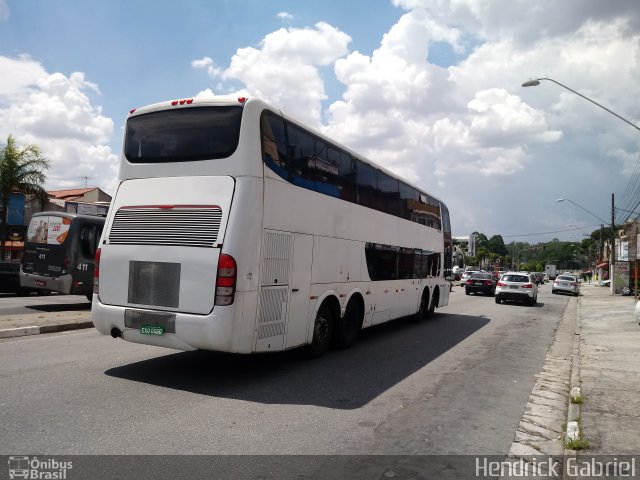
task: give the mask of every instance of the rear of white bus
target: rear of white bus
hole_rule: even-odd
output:
[[[185,350],[201,349],[245,353],[253,352],[258,275],[254,268],[258,261],[262,224],[262,164],[260,157],[259,114],[262,108],[261,102],[242,99],[220,99],[215,101],[191,100],[173,101],[134,110],[128,116],[120,170],[120,184],[111,205],[97,256],[92,312],[93,323],[101,333],[134,342]]]

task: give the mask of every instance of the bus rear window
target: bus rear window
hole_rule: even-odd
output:
[[[127,122],[124,150],[127,160],[132,163],[178,162],[225,158],[233,154],[238,145],[242,112],[242,106],[219,106],[215,107],[196,107],[154,112],[129,118]]]

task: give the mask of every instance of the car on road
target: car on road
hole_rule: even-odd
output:
[[[472,293],[482,293],[493,296],[495,292],[497,281],[495,275],[489,271],[484,273],[473,273],[464,285],[466,295],[470,295]]]
[[[471,276],[472,275],[480,272],[476,271],[469,270],[462,273],[462,274],[460,277],[460,286],[462,286],[464,287],[467,281]]]
[[[22,287],[20,283],[20,263],[12,262],[0,262],[0,293],[11,293],[21,295],[25,295],[34,292],[38,292],[38,290]],[[49,293],[50,292],[42,290],[41,294]]]
[[[545,274],[541,272],[534,272],[533,274],[535,279],[539,286],[545,283]]]
[[[531,274],[522,272],[508,272],[501,277],[497,284],[495,292],[495,301],[498,305],[503,301],[511,300],[516,301],[525,302],[531,305],[537,304],[538,286],[533,279]]]
[[[562,274],[557,276],[553,283],[552,290],[552,294],[561,293],[568,293],[572,294],[576,296],[579,295],[580,285],[577,277],[573,275]]]

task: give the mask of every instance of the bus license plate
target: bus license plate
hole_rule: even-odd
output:
[[[142,325],[140,328],[140,333],[142,334],[151,335],[155,335],[159,336],[164,335],[165,330],[163,326],[159,325]]]

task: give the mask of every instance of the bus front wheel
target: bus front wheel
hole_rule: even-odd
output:
[[[333,325],[334,321],[332,313],[329,307],[325,304],[323,304],[318,311],[314,322],[312,342],[306,347],[306,355],[310,358],[317,358],[323,355],[330,347],[333,330]]]

